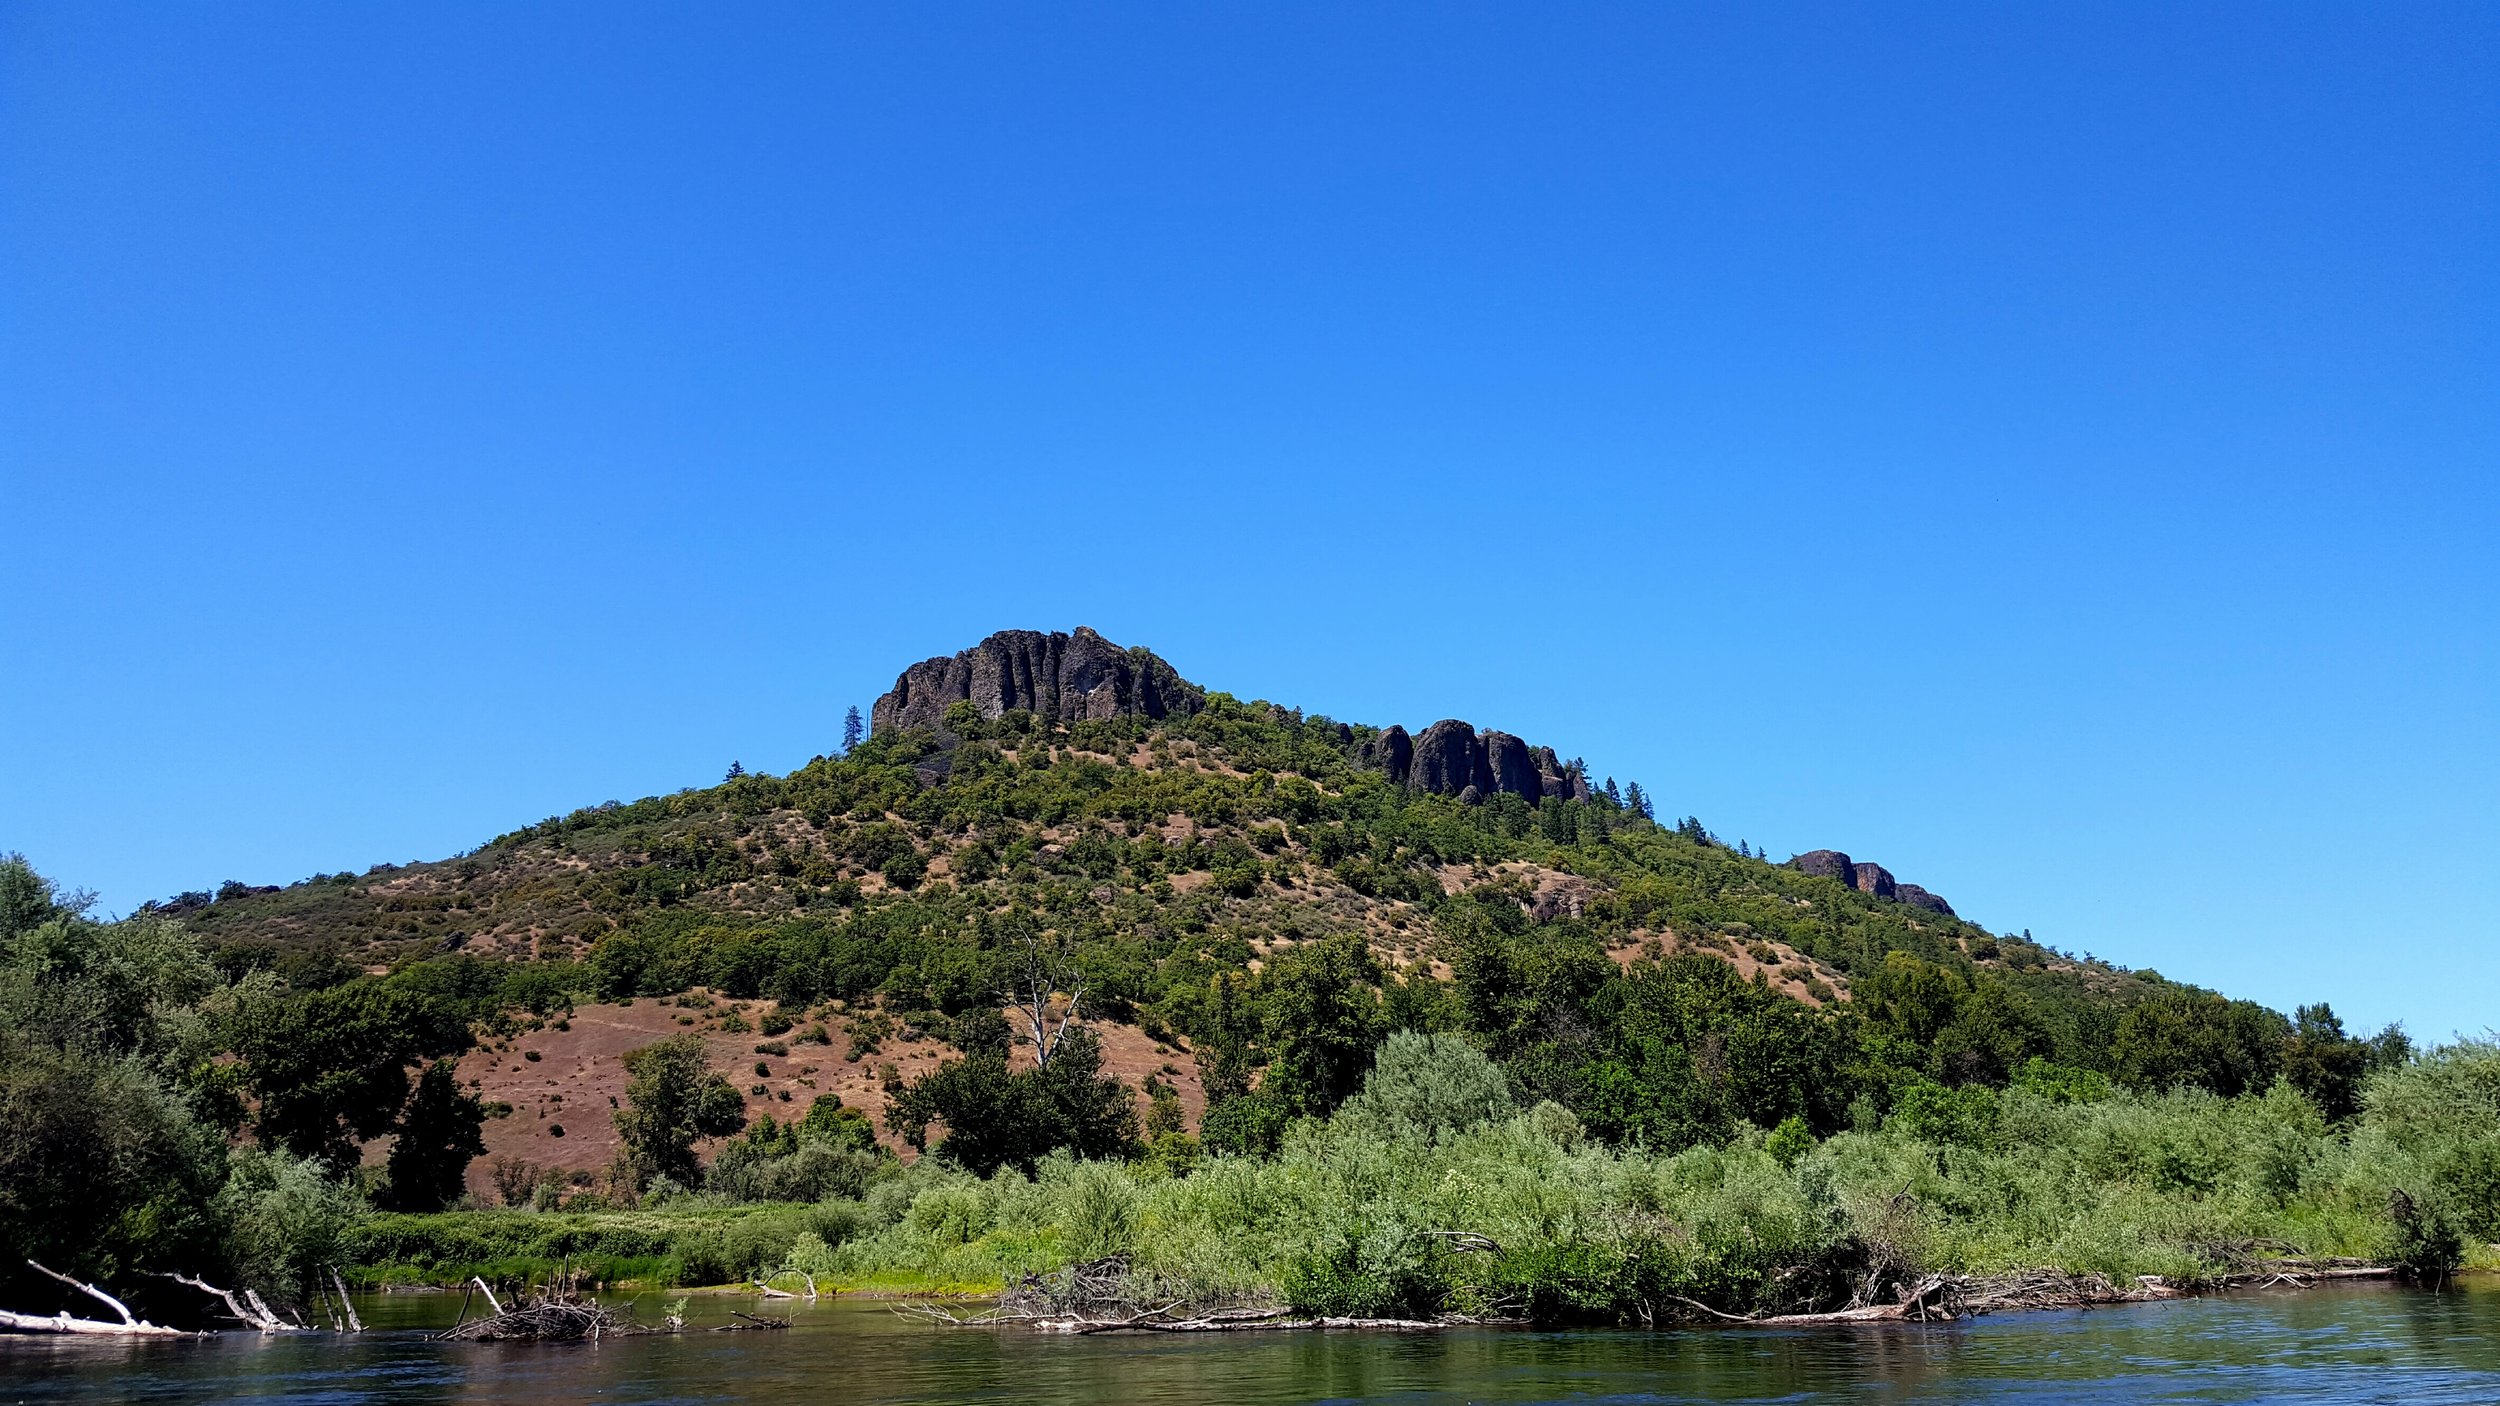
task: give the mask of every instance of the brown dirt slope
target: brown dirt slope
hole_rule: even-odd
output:
[[[890,1071],[908,1081],[956,1054],[951,1047],[929,1038],[908,1038],[900,1031],[872,1041],[837,1010],[771,1038],[758,1029],[770,1002],[729,1000],[698,991],[682,998],[582,1005],[560,1023],[547,1023],[473,1050],[458,1063],[460,1080],[492,1104],[508,1105],[511,1112],[488,1120],[484,1131],[487,1153],[470,1167],[468,1188],[486,1202],[495,1200],[494,1171],[498,1159],[519,1159],[559,1173],[593,1175],[608,1167],[620,1149],[611,1114],[622,1101],[627,1081],[624,1054],[689,1030],[702,1038],[711,1064],[745,1094],[749,1119],[768,1112],[784,1118],[802,1114],[816,1097],[829,1093],[872,1117],[883,1142],[906,1158],[915,1155],[886,1129],[884,1081]],[[1106,1071],[1137,1089],[1151,1073],[1175,1087],[1193,1128],[1204,1111],[1204,1097],[1195,1066],[1185,1047],[1155,1041],[1133,1025],[1102,1023],[1093,1026],[1104,1042]],[[821,1024],[830,1044],[801,1038]],[[771,1043],[787,1046],[787,1055],[758,1050]]]

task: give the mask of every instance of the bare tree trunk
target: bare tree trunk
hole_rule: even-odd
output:
[[[51,1270],[30,1258],[25,1262],[41,1274],[69,1286],[110,1307],[121,1321],[117,1322],[77,1318],[65,1310],[55,1315],[43,1316],[0,1310],[0,1329],[14,1332],[83,1335],[118,1335],[185,1336],[180,1331],[146,1322],[137,1318],[123,1302],[98,1288]]]
[[[1022,969],[1007,995],[1009,1005],[1014,1008],[1035,1051],[1037,1066],[1046,1066],[1057,1052],[1068,1028],[1079,1020],[1086,986],[1082,975],[1056,944],[1047,944],[1041,936],[1028,933],[1021,936]],[[1068,1002],[1053,1020],[1052,999],[1064,990]]]
[[[349,1291],[337,1266],[332,1265],[330,1273],[337,1290],[339,1302],[346,1316],[348,1331],[358,1333],[363,1332],[363,1327],[349,1297]]]
[[[196,1278],[176,1273],[164,1273],[159,1276],[218,1298],[224,1303],[232,1316],[240,1322],[263,1333],[299,1331],[295,1327],[266,1312],[265,1308],[255,1309],[246,1305],[231,1291]]]

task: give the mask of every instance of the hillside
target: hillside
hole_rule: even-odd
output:
[[[972,960],[1000,922],[1033,922],[1076,938],[1120,1011],[1150,1010],[1174,988],[1312,937],[1353,930],[1396,963],[1429,962],[1433,917],[1459,900],[1513,904],[1527,924],[1564,926],[1615,951],[1707,951],[1809,1003],[1845,994],[1851,974],[1895,950],[1998,967],[2049,993],[2117,989],[2128,978],[1961,922],[1935,895],[1829,850],[1782,865],[1731,850],[1694,827],[1653,825],[1590,785],[1580,765],[1506,734],[1444,720],[1412,736],[1199,690],[1146,650],[1118,650],[1082,629],[1072,636],[1001,634],[962,654],[913,666],[876,705],[877,730],[847,756],[821,757],[785,776],[743,775],[711,788],[585,808],[501,836],[471,853],[436,862],[317,877],[285,887],[189,895],[162,906],[214,943],[281,954],[331,949],[367,967],[441,955],[589,961],[605,994],[664,994],[691,983],[796,1002],[878,995],[896,1009],[955,1009],[981,988]]]
[[[1034,932],[1067,943],[1086,978],[1090,1011],[1111,1021],[1107,1068],[1137,1086],[1154,1073],[1179,1093],[1194,1128],[1205,1098],[1189,1052],[1220,973],[1248,974],[1332,934],[1359,934],[1382,965],[1387,991],[1440,992],[1465,934],[1493,931],[1515,945],[1601,954],[1611,965],[1697,954],[1808,1008],[1847,1001],[1854,982],[1898,952],[1991,981],[2020,998],[2017,1049],[2099,1066],[2118,1013],[2160,984],[1981,930],[1924,890],[1827,849],[1781,864],[1727,847],[1696,823],[1653,824],[1639,794],[1509,734],[1446,719],[1419,730],[1358,725],[1203,689],[1151,653],[1075,634],[1006,633],[903,671],[859,745],[783,776],[740,775],[717,786],[554,816],[448,860],[184,898],[160,906],[216,947],[228,968],[382,970],[455,958],[492,967],[523,1003],[588,1002],[572,1021],[466,1055],[463,1079],[516,1111],[488,1127],[489,1153],[579,1169],[605,1163],[620,1029],[656,1039],[679,1013],[614,1003],[682,994],[756,1112],[828,1090],[882,1118],[885,1079],[934,1065],[965,1013],[997,1009],[1001,942]],[[821,1052],[756,1057],[759,1001],[823,1026]]]
[[[109,922],[16,856],[0,857],[0,1064],[16,1136],[0,1163],[0,1230],[22,1251],[123,1276],[136,1264],[207,1265],[303,1299],[339,1253],[423,1278],[597,1254],[609,1272],[703,1281],[804,1262],[836,1274],[991,1284],[1111,1244],[1073,1222],[1032,1241],[1025,1188],[1274,1178],[1279,1195],[1343,1153],[1348,1198],[1388,1159],[1409,1168],[1418,1245],[1459,1224],[1508,1246],[1528,1226],[1439,1200],[1452,1131],[1483,1138],[1470,1179],[1589,1175],[1618,1228],[1667,1176],[1717,1186],[1717,1158],[1802,1208],[1851,1167],[1850,1231],[1760,1260],[1761,1208],[1674,1279],[1685,1299],[1833,1302],[1886,1263],[1905,1183],[1939,1221],[1973,1227],[1954,1264],[2081,1264],[2115,1273],[2220,1273],[2247,1237],[2452,1265],[2448,1222],[2492,1225],[2484,1115],[2464,1121],[2472,1149],[2344,1144],[2370,1096],[2414,1058],[2400,1030],[2356,1040],[2323,1004],[2285,1014],[1986,932],[1929,892],[1832,848],[1773,863],[1689,820],[1662,827],[1643,793],[1518,736],[1448,718],[1421,728],[1356,725],[1202,688],[1153,655],[1083,632],[1002,634],[904,670],[853,747],[795,770],[557,816],[445,861],[182,897]],[[1178,1265],[1198,1285],[1371,1313],[1467,1305],[1496,1288],[1442,1254],[1357,1246],[1338,1200],[1258,1253]],[[1640,1314],[1570,1267],[1628,1250],[1563,1241],[1500,1261],[1551,1300],[1530,1316]],[[2271,1198],[2320,1169],[2305,1209],[2247,1217],[2220,1164],[2175,1180],[2180,1137],[2206,1148],[2306,1147],[2251,1163]],[[2012,1149],[2035,1146],[2088,1172],[2036,1171],[2023,1209],[1988,1222]],[[2445,1199],[2409,1221],[2382,1172],[2392,1166]],[[677,1231],[578,1220],[650,1208],[693,1219]],[[1657,1265],[1699,1242],[1661,1221]],[[726,1224],[763,1202],[800,1207],[736,1231]],[[2103,1157],[2120,1133],[2161,1147]],[[1257,1215],[1223,1212],[1229,1246]],[[2068,1236],[2095,1205],[2119,1219]]]

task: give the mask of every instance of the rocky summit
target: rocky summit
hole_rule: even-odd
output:
[[[1087,626],[1069,633],[1003,630],[954,655],[930,658],[908,668],[874,705],[871,724],[877,733],[924,728],[944,735],[947,708],[969,702],[980,717],[993,722],[1018,709],[1048,722],[1067,723],[1131,716],[1156,720],[1199,712],[1208,695],[1149,649],[1117,646]],[[1591,792],[1579,763],[1565,763],[1551,747],[1533,746],[1514,735],[1446,718],[1411,736],[1402,725],[1376,731],[1339,727],[1340,744],[1353,762],[1380,771],[1411,792],[1447,796],[1472,805],[1508,793],[1534,804],[1550,799],[1588,800]]]
[[[1154,719],[1196,713],[1205,703],[1205,692],[1183,679],[1167,662],[1144,648],[1123,649],[1082,625],[1072,633],[1013,630],[997,632],[955,655],[934,657],[909,667],[873,706],[872,727],[878,733],[919,728],[942,729],[945,710],[956,702],[970,702],[982,718],[993,721],[1019,709],[1047,722],[1068,723],[1133,715]]]

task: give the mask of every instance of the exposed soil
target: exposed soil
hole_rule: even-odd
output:
[[[550,1024],[474,1050],[459,1061],[459,1078],[490,1103],[510,1104],[511,1112],[485,1123],[486,1154],[469,1167],[468,1188],[483,1200],[494,1201],[493,1166],[497,1158],[518,1158],[562,1173],[606,1169],[620,1149],[611,1114],[621,1103],[628,1078],[622,1057],[630,1051],[683,1032],[701,1035],[711,1065],[744,1094],[749,1118],[768,1112],[785,1119],[803,1114],[814,1098],[830,1092],[874,1119],[881,1140],[906,1158],[916,1155],[886,1129],[884,1083],[890,1071],[909,1081],[957,1054],[951,1046],[930,1038],[905,1039],[899,1029],[854,1060],[847,1013],[819,1011],[831,1045],[803,1040],[812,1019],[777,1037],[759,1033],[769,1001],[739,1001],[696,993],[689,1008],[670,998],[578,1006],[560,1029]],[[1103,1041],[1105,1071],[1135,1089],[1152,1073],[1174,1087],[1192,1129],[1204,1113],[1204,1094],[1193,1059],[1185,1047],[1155,1041],[1136,1026],[1105,1022],[1092,1026]],[[721,1028],[732,1012],[750,1028],[743,1032]],[[788,1055],[758,1053],[757,1045],[786,1044]],[[1141,1092],[1137,1105],[1142,1119],[1147,1105]]]

